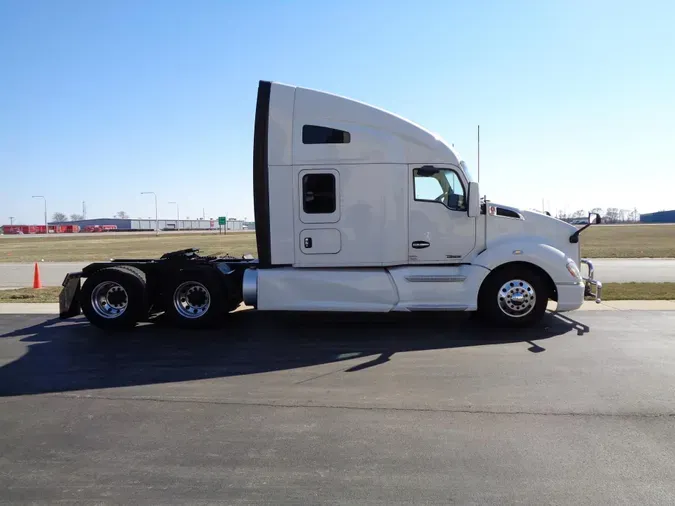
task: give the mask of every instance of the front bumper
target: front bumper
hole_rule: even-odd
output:
[[[581,264],[588,266],[588,277],[583,278],[585,284],[584,297],[594,297],[597,304],[601,303],[602,289],[602,282],[594,279],[594,269],[593,265],[591,261],[587,259],[581,259]],[[593,286],[596,289],[593,292]]]

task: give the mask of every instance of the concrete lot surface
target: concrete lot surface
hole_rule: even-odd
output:
[[[594,259],[593,261],[596,271],[594,276],[604,282],[675,282],[675,259]],[[34,264],[16,263],[0,263],[0,288],[15,288],[31,286],[33,278]],[[40,272],[43,285],[48,286],[59,286],[68,272],[78,271],[91,262],[40,262]]]
[[[234,314],[227,329],[204,332],[181,332],[147,325],[123,336],[99,333],[80,320],[63,323],[50,316],[0,316],[0,502],[158,503],[297,504],[671,504],[675,503],[675,312],[575,312],[574,321],[550,314],[541,327],[519,331],[495,331],[460,316],[437,315],[325,316],[261,315],[246,311]]]

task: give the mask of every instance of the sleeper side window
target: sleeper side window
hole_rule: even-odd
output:
[[[330,168],[323,168],[319,169],[305,169],[300,171],[298,177],[298,195],[299,199],[298,206],[299,218],[302,223],[337,223],[340,218],[340,175],[337,169]]]
[[[333,128],[314,125],[304,125],[302,131],[302,140],[303,144],[343,144],[350,143],[351,139],[351,136],[349,132]]]
[[[305,174],[302,179],[303,212],[307,214],[330,214],[336,211],[336,183],[335,176],[330,173],[320,173],[316,174]]]

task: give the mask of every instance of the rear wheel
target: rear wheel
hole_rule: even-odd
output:
[[[482,286],[479,296],[479,314],[487,320],[500,326],[519,327],[527,326],[535,323],[541,319],[545,312],[549,296],[546,284],[539,274],[532,269],[525,267],[515,266],[501,269],[491,273]]]
[[[147,300],[145,275],[138,269],[124,268],[120,266],[101,269],[86,279],[81,289],[80,300],[83,313],[90,323],[99,328],[107,330],[125,330],[133,328],[137,322],[147,316],[148,307]]]
[[[164,300],[165,315],[168,320],[175,325],[186,328],[202,328],[211,327],[219,323],[228,312],[233,309],[229,307],[226,291],[222,283],[210,273],[197,271],[187,271],[179,274],[168,287],[165,291]]]

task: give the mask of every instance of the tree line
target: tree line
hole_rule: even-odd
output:
[[[60,212],[54,212],[52,216],[52,222],[58,222],[79,221],[85,219],[84,215],[75,213],[69,216],[64,213]],[[114,216],[114,218],[121,219],[129,219],[129,215],[123,211],[118,211]]]
[[[640,215],[637,209],[629,210],[631,209],[609,208],[605,210],[601,208],[594,208],[589,211],[595,213],[601,216],[604,223],[614,223],[635,222],[639,222]],[[564,211],[559,211],[557,217],[562,220],[567,220],[584,218],[588,217],[588,211],[581,209],[569,214]]]

